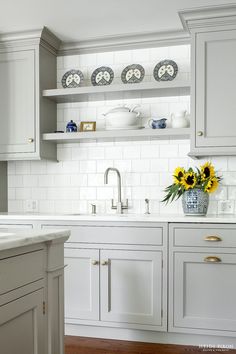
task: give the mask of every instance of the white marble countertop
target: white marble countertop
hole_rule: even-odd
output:
[[[146,214],[124,214],[120,215],[114,214],[98,214],[94,215],[88,214],[45,214],[33,213],[35,214],[27,213],[0,213],[0,220],[30,220],[35,221],[39,220],[46,221],[69,221],[108,222],[150,222],[148,223],[157,222],[166,222],[173,223],[171,222],[182,223],[229,223],[236,224],[236,215],[218,215],[196,216],[190,216],[167,214],[166,215],[154,214],[144,215]]]
[[[70,232],[69,230],[46,230],[42,231],[40,230],[16,229],[7,229],[4,228],[0,230],[0,251],[8,249],[19,248],[17,247],[27,246],[38,243],[46,242],[50,241],[55,242],[65,242],[69,238]]]

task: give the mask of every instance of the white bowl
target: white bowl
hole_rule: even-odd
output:
[[[112,112],[106,115],[106,125],[110,127],[119,128],[123,128],[128,127],[135,126],[139,125],[139,117],[140,113],[134,112]]]

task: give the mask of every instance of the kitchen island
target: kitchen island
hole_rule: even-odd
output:
[[[34,231],[26,229],[22,230],[12,229],[1,229],[0,236],[0,335],[1,351],[5,354],[11,354],[15,353],[20,354],[64,354],[64,288],[64,242],[69,238],[70,232],[65,230],[54,230]]]

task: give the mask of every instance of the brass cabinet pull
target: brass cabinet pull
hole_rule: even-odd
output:
[[[202,131],[198,131],[197,134],[199,136],[203,136],[203,132]]]
[[[108,265],[108,261],[103,260],[102,262],[101,260],[101,265],[104,265],[102,266]]]
[[[222,239],[218,236],[212,235],[208,235],[210,236],[207,236],[203,239],[206,241],[215,242],[222,241]]]
[[[33,138],[29,138],[28,141],[30,143],[34,142],[34,139]]]
[[[93,260],[91,261],[92,265],[98,265],[99,263],[99,261],[95,260]]]
[[[221,259],[219,257],[215,256],[208,256],[204,258],[204,262],[208,262],[217,263],[221,262]]]

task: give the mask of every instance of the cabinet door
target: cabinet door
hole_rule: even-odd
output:
[[[34,50],[24,50],[7,53],[0,53],[0,90],[1,94],[0,103],[0,119],[1,123],[0,136],[0,159],[2,154],[8,154],[10,155],[16,153],[27,153],[35,151],[35,95],[35,57]]]
[[[90,320],[99,320],[99,251],[92,249],[69,249],[65,248],[65,264],[67,265],[65,269],[65,311],[66,323],[76,323],[76,321],[85,319]]]
[[[170,300],[173,305],[173,323],[170,325],[174,327],[173,331],[179,328],[181,332],[185,332],[186,328],[210,330],[236,331],[236,308],[235,304],[236,294],[236,255],[230,254],[185,253],[174,252],[173,275],[173,291]],[[210,262],[205,262],[208,256],[218,257],[218,263]]]
[[[7,354],[11,354],[15,353],[20,354],[37,354],[46,352],[45,347],[44,327],[43,302],[43,288],[37,291],[27,295],[0,307],[0,333],[1,353]]]
[[[195,68],[195,97],[196,103],[195,112],[196,116],[195,129],[195,139],[196,147],[236,147],[236,121],[235,117],[236,107],[236,95],[235,91],[236,73],[235,56],[236,58],[236,30],[225,31],[217,31],[205,33],[198,33],[196,36],[195,61],[196,59]]]
[[[125,323],[143,324],[161,326],[162,322],[162,291],[163,287],[162,280],[162,253],[157,251],[153,252],[149,251],[102,250],[100,255],[101,271],[101,282],[100,286],[101,298],[101,320],[119,322],[124,326]]]

